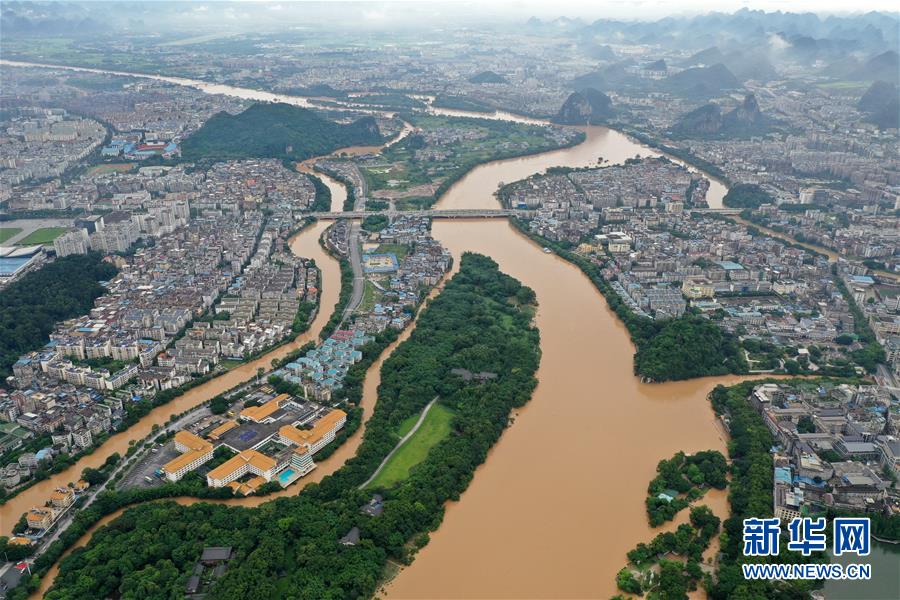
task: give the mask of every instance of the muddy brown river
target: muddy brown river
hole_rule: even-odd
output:
[[[578,268],[543,250],[505,221],[435,221],[432,232],[457,257],[466,250],[489,254],[504,271],[536,290],[539,307],[535,321],[541,333],[542,360],[537,376],[540,382],[531,401],[514,415],[514,425],[506,431],[459,501],[449,506],[443,523],[410,567],[405,568],[382,592],[389,598],[595,598],[615,595],[615,573],[625,564],[625,553],[641,541],[647,541],[660,531],[649,528],[643,501],[657,463],[678,451],[725,450],[725,436],[705,396],[718,383],[735,383],[740,377],[711,378],[664,384],[642,384],[632,373],[633,346],[626,330],[599,293]],[[649,151],[617,132],[601,127],[588,127],[586,141],[575,148],[481,166],[459,181],[442,199],[437,208],[496,208],[492,194],[500,182],[511,182],[555,165],[583,166],[595,163],[599,155],[614,163]],[[726,516],[725,494],[713,494],[707,501],[720,517]]]
[[[587,278],[576,267],[541,249],[503,220],[434,220],[433,233],[457,258],[466,250],[488,254],[507,272],[535,290],[539,304],[536,320],[541,333],[542,359],[538,375],[540,382],[530,403],[513,415],[514,423],[504,434],[459,501],[449,505],[444,522],[415,560],[381,592],[389,598],[599,598],[615,594],[614,575],[624,563],[626,550],[658,533],[648,527],[643,500],[658,461],[680,450],[725,449],[725,437],[705,397],[714,384],[739,382],[737,376],[663,384],[642,384],[632,374],[633,347],[625,329]],[[99,451],[51,480],[40,484],[1,507],[4,532],[24,510],[43,501],[54,487],[76,478],[85,466],[97,466],[112,452],[125,452],[128,440],[144,437],[153,425],[253,376],[257,368],[317,335],[337,297],[338,267],[318,246],[317,238],[326,225],[321,223],[297,236],[292,246],[299,255],[314,257],[323,270],[323,308],[309,334],[260,360],[238,368],[151,413],[134,428],[109,440]],[[587,127],[587,141],[572,148],[479,166],[452,187],[437,208],[494,208],[496,187],[557,166],[577,167],[658,154],[618,132],[602,127]],[[301,483],[281,493],[295,493],[304,485],[334,471],[357,450],[361,430]],[[371,414],[378,382],[379,360],[369,371],[362,406]],[[726,188],[714,180],[707,198],[711,207],[719,208]],[[709,497],[715,512],[724,517],[724,493]],[[241,97],[269,99],[252,90],[241,90]],[[270,498],[229,501],[254,506]],[[215,86],[216,93],[234,93],[226,86]],[[52,582],[55,571],[45,578],[45,588]]]

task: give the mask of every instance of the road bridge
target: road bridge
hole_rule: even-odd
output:
[[[394,211],[387,210],[381,211],[356,211],[334,212],[314,212],[310,214],[320,220],[333,220],[345,218],[350,219],[359,219],[377,215],[386,216],[393,219],[402,216],[426,217],[439,219],[470,218],[506,218],[513,215],[527,218],[531,216],[531,211],[503,209],[432,209],[428,210]]]
[[[423,210],[399,211],[395,210],[369,211],[315,212],[310,214],[320,220],[359,219],[378,215],[388,217],[392,219],[402,216],[428,217],[438,219],[494,218],[506,218],[513,216],[527,219],[533,217],[534,211],[515,209],[429,209]],[[738,209],[724,208],[726,209],[689,209],[690,212],[717,214],[729,216],[739,215],[742,210]]]

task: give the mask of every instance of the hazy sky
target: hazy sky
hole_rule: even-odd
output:
[[[897,0],[706,0],[498,0],[483,0],[476,2],[468,0],[401,0],[393,4],[409,2],[435,4],[435,9],[440,5],[454,4],[453,9],[485,13],[513,12],[522,15],[532,15],[549,18],[563,15],[591,19],[605,17],[654,19],[673,14],[698,13],[713,11],[732,12],[744,7],[770,11],[832,13],[865,12],[873,10],[898,11]],[[383,3],[376,0],[371,0],[372,7]],[[286,3],[307,0],[285,0]],[[332,4],[341,0],[325,0]],[[258,0],[278,4],[269,0]]]
[[[373,30],[415,30],[423,28],[463,27],[505,23],[518,26],[532,16],[548,21],[560,17],[580,18],[588,23],[598,19],[655,20],[668,16],[688,16],[715,11],[731,13],[744,7],[768,11],[834,13],[857,13],[875,10],[897,11],[897,0],[555,0],[352,0],[352,4],[338,0],[255,0],[223,5],[227,0],[197,0],[186,7],[166,2],[164,9],[152,0],[122,0],[118,10],[89,1],[81,0],[82,4],[93,5],[92,18],[102,20],[106,15],[121,22],[136,19],[147,27],[169,30],[208,32],[221,27],[224,32],[257,31],[316,26],[321,23]],[[53,14],[47,3],[38,2],[39,12]],[[9,0],[0,0],[0,13]]]

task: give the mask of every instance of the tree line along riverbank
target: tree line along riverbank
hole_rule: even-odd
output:
[[[712,375],[745,374],[750,370],[736,337],[724,331],[708,319],[688,313],[680,317],[658,321],[635,314],[622,300],[602,274],[598,265],[572,251],[568,247],[532,232],[522,220],[514,217],[509,220],[519,231],[540,245],[550,248],[558,255],[578,267],[605,298],[609,306],[626,327],[636,348],[634,359],[634,373],[644,379],[656,382],[687,379]]]
[[[374,594],[388,559],[408,563],[442,519],[445,502],[457,499],[506,427],[510,410],[527,402],[533,390],[540,353],[538,333],[532,324],[534,292],[502,273],[490,258],[466,253],[459,271],[421,313],[416,329],[384,363],[378,401],[357,455],[319,484],[309,485],[300,496],[278,499],[255,510],[202,503],[186,506],[170,502],[143,504],[126,511],[112,526],[98,530],[84,550],[76,550],[62,564],[60,574],[46,598],[77,598],[148,592],[155,589],[161,594],[180,593],[193,563],[192,557],[207,545],[233,545],[238,556],[214,587],[217,598],[281,598],[290,590],[302,597],[356,597]],[[434,396],[454,411],[451,435],[440,441],[401,483],[382,491],[385,511],[372,518],[360,512],[372,494],[357,489],[397,443],[396,425],[419,412]],[[479,384],[453,374],[454,368],[497,375]],[[360,540],[347,546],[338,541],[355,527]],[[21,598],[38,583],[34,577],[10,597]],[[122,501],[112,497],[107,508]],[[44,563],[36,572],[50,568]]]

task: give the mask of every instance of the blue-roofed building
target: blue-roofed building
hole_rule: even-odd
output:
[[[727,271],[738,270],[742,270],[745,268],[738,263],[731,261],[718,261],[717,264],[721,267]]]
[[[850,281],[857,284],[870,285],[874,285],[875,281],[871,276],[852,275],[848,277]]]
[[[774,479],[776,483],[780,482],[785,484],[790,485],[792,481],[792,476],[791,469],[787,467],[775,467],[774,472]]]

